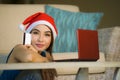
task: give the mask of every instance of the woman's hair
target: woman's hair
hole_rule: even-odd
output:
[[[52,55],[52,50],[54,41],[53,34],[52,30],[48,27],[51,31],[51,42],[49,46],[46,50],[46,51],[50,53],[51,57]]]

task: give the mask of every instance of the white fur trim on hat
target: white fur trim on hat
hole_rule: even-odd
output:
[[[42,20],[41,21],[37,21],[31,24],[26,31],[26,32],[30,33],[32,29],[36,26],[40,24],[45,24],[46,25],[52,30],[54,39],[55,39],[57,35],[57,31],[56,33],[54,26],[50,23],[48,21]]]
[[[25,30],[25,26],[22,24],[20,24],[19,27],[20,30],[24,32]]]

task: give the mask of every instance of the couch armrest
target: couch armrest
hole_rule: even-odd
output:
[[[106,60],[109,61],[120,61],[120,26],[114,26],[116,27],[106,28],[100,29],[98,30],[99,36],[99,50],[105,53],[106,54],[105,57],[106,55]]]

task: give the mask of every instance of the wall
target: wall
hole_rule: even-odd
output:
[[[1,3],[6,3],[21,4],[70,4],[79,6],[80,10],[86,12],[103,12],[104,14],[104,15],[98,27],[98,28],[111,27],[116,26],[120,26],[120,9],[119,11],[120,4],[120,0],[1,0]]]

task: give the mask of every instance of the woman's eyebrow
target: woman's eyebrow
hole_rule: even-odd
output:
[[[41,32],[37,29],[34,29],[30,32],[35,31]],[[45,33],[51,33],[51,31],[45,31]]]
[[[51,31],[44,31],[47,33],[51,33]]]
[[[32,31],[36,31],[41,32],[37,29],[32,29]]]

